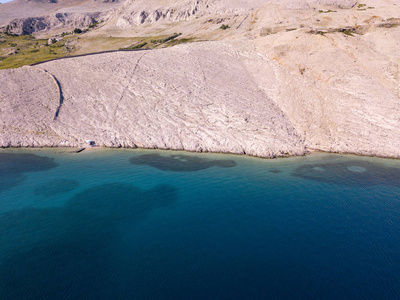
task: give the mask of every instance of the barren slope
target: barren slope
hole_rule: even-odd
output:
[[[123,0],[115,2],[111,2],[90,0],[50,0],[46,1],[30,0],[15,0],[11,2],[3,3],[0,7],[0,27],[6,25],[15,19],[39,17],[57,13],[77,13],[82,14],[86,13],[101,12],[116,8],[124,2]]]
[[[48,1],[32,0],[14,0],[14,1],[2,4],[0,7],[0,28],[3,27],[13,34],[27,34],[36,33],[44,31],[49,34],[60,28],[69,29],[86,27],[96,21],[107,19],[108,14],[122,5],[124,0],[114,2],[89,0],[52,0]]]
[[[46,119],[37,120],[38,126],[49,127],[57,133],[58,137],[49,137],[49,143],[59,144],[61,140],[68,140],[71,145],[81,145],[89,138],[101,145],[115,147],[133,147],[183,149],[195,151],[206,151],[238,153],[269,157],[304,153],[304,146],[301,138],[282,112],[257,86],[243,63],[245,61],[261,61],[257,55],[246,56],[221,43],[196,43],[162,50],[104,54],[56,61],[24,69],[24,73],[37,73],[39,69],[47,71],[57,79],[62,89],[62,105],[58,115],[53,109],[46,112]],[[2,146],[30,145],[21,141],[20,136],[30,135],[32,123],[22,122],[18,128],[19,135],[1,135]],[[16,104],[9,95],[13,91],[2,91],[0,93],[2,107],[8,107]],[[15,78],[15,71],[4,70],[0,72],[3,81],[10,85]],[[2,108],[1,120],[5,123],[11,122],[15,117]],[[34,90],[41,88],[35,80],[28,80]],[[49,101],[44,92],[36,101]],[[27,97],[23,101],[25,105],[30,105],[31,99],[26,92]],[[16,103],[21,103],[21,99],[16,99]]]
[[[104,26],[88,33],[90,37],[114,35],[127,37],[182,32],[184,37],[196,37],[220,42],[200,42],[161,50],[111,53],[49,62],[30,68],[0,71],[0,116],[4,130],[0,135],[0,145],[83,145],[84,140],[93,139],[101,145],[135,147],[184,149],[189,150],[240,153],[269,157],[292,154],[303,154],[309,149],[400,158],[400,8],[394,0],[340,1],[291,1],[277,0],[271,1],[245,0],[228,2],[224,0],[174,1],[170,0],[154,1],[127,1],[122,9],[111,14]],[[33,110],[28,122],[20,121],[19,116],[30,115],[29,107],[54,101],[53,95],[56,85],[50,74],[57,78],[62,90],[62,104],[57,117],[54,108],[47,110]],[[37,128],[45,128],[49,136],[37,144],[39,134]],[[221,24],[230,25],[227,30],[220,29]]]

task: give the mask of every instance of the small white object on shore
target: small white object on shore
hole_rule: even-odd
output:
[[[95,141],[89,140],[87,140],[86,143],[93,147],[94,145],[95,147]]]

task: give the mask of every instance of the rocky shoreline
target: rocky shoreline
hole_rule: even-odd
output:
[[[196,35],[197,42],[152,50],[110,52],[60,59],[15,69],[0,70],[0,147],[83,147],[86,140],[94,140],[98,146],[114,147],[185,150],[189,151],[243,154],[267,158],[303,155],[311,150],[318,151],[396,158],[400,158],[400,58],[398,48],[400,37],[399,9],[393,1],[368,0],[363,3],[351,0],[268,1],[252,0],[227,1],[223,0],[203,0],[193,6],[191,1],[176,2],[171,0],[159,7],[160,3],[128,1],[114,5],[122,6],[109,14],[102,25],[78,37],[83,45],[97,40],[113,42],[113,36],[133,37],[142,34],[146,37],[167,36],[178,36],[188,42]],[[83,4],[92,13],[96,4],[86,0],[67,9],[66,13],[75,13]],[[65,4],[61,0],[57,5],[43,4],[40,8],[50,7],[64,9]],[[0,16],[7,14],[10,4],[2,6]],[[15,5],[24,8],[25,0],[19,0]]]
[[[0,71],[1,126],[0,147],[82,147],[86,140],[94,140],[98,146],[115,147],[183,150],[199,152],[211,152],[241,154],[263,157],[281,157],[306,154],[308,147],[320,151],[400,158],[399,140],[394,139],[399,129],[394,119],[381,119],[371,125],[362,118],[357,120],[351,115],[340,117],[353,123],[353,127],[344,132],[333,132],[331,127],[322,136],[312,136],[316,131],[304,132],[300,130],[304,123],[298,123],[262,84],[253,78],[267,78],[272,82],[267,88],[279,88],[283,82],[277,73],[277,64],[256,53],[237,50],[227,43],[210,42],[182,45],[166,49],[124,53],[109,53],[49,62],[36,66]],[[355,131],[361,126],[377,126],[381,129],[375,133],[381,139],[377,143]],[[322,118],[318,124],[312,113],[307,120],[320,130],[325,127]],[[264,66],[257,75],[257,67]],[[303,109],[307,109],[307,103],[303,102]],[[333,111],[331,116],[339,113]]]

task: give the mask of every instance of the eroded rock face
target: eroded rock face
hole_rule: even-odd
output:
[[[0,26],[4,32],[8,25],[14,29],[11,33],[16,33],[23,32],[22,26],[29,27],[25,32],[40,33],[38,29],[43,30],[42,26],[38,28],[36,24],[43,23],[46,30],[59,29],[64,27],[69,28],[79,27],[82,28],[91,24],[91,18],[97,19],[99,14],[102,14],[102,18],[106,18],[107,14],[111,11],[121,6],[125,0],[112,1],[112,0],[99,1],[91,0],[15,0],[3,4],[0,9]],[[30,25],[34,30],[29,30]]]
[[[351,8],[359,2],[356,0],[267,0],[207,0],[165,1],[161,3],[158,1],[146,1],[128,0],[125,4],[123,8],[113,14],[118,18],[117,25],[123,27],[131,25],[139,25],[147,23],[162,22],[176,22],[188,20],[207,15],[212,15],[230,14],[234,15],[241,14],[250,14],[261,7],[273,4],[281,6],[284,8],[295,9],[312,9],[319,6],[327,6],[337,8]]]
[[[58,0],[19,0],[19,2],[25,2],[40,3],[58,3]]]
[[[114,14],[118,20],[117,21],[118,26],[140,25],[146,23],[152,23],[160,21],[169,22],[175,22],[187,20],[197,16],[201,16],[211,12],[210,6],[212,6],[215,1],[211,0],[200,0],[196,1],[191,1],[175,2],[171,1],[167,4],[161,5],[155,2],[131,1],[126,2],[123,8]]]
[[[36,17],[20,19],[17,19],[11,22],[6,28],[6,32],[10,34],[27,35],[40,32],[45,30],[61,28],[86,28],[90,25],[96,23],[100,16],[100,13],[82,14],[58,13],[53,15],[42,17]]]
[[[327,6],[331,6],[343,9],[346,9],[351,8],[358,4],[359,1],[355,0],[317,0],[315,1],[311,1],[309,2],[313,2],[316,4]]]

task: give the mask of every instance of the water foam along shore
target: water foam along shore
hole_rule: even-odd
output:
[[[308,148],[327,151],[400,158],[400,133],[398,116],[395,112],[400,110],[400,103],[389,97],[386,102],[376,100],[376,94],[352,101],[345,99],[343,93],[333,93],[335,86],[329,91],[329,86],[318,92],[265,55],[227,42],[203,42],[150,51],[109,53],[54,61],[31,67],[0,71],[0,115],[0,147],[52,147],[59,146],[82,147],[87,139],[95,140],[98,146],[112,147],[153,148],[243,154],[264,157],[275,157],[306,154]],[[328,92],[331,97],[329,102],[317,93]]]

